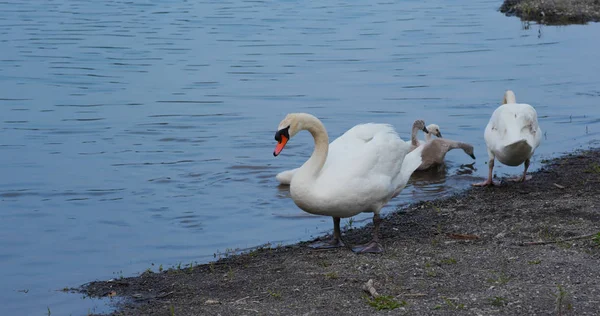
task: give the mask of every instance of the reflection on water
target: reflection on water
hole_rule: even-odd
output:
[[[149,2],[114,1],[104,2],[31,0],[0,3],[0,172],[4,181],[0,181],[0,273],[3,309],[6,314],[43,314],[49,306],[53,314],[83,314],[91,308],[103,309],[105,305],[55,291],[93,280],[133,274],[159,264],[210,260],[217,251],[305,239],[331,229],[331,219],[303,214],[291,201],[288,188],[278,186],[274,176],[280,171],[301,166],[313,149],[309,133],[298,134],[280,157],[272,158],[274,129],[287,112],[310,112],[323,119],[332,140],[354,125],[369,121],[393,124],[407,141],[414,119],[440,124],[445,137],[474,144],[478,159],[475,163],[460,151],[449,152],[444,169],[415,175],[406,189],[385,208],[386,212],[413,201],[447,196],[486,176],[487,170],[483,130],[506,88],[514,89],[518,99],[536,105],[545,135],[534,161],[534,168],[545,158],[595,142],[600,134],[598,42],[588,40],[597,37],[599,25],[523,29],[518,19],[508,18],[497,12],[498,3],[490,1],[350,3],[153,1]],[[497,165],[497,175],[518,174],[522,169]],[[355,222],[370,221],[369,213],[357,217]]]

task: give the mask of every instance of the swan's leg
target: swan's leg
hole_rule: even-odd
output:
[[[345,246],[341,239],[341,234],[340,223],[341,219],[338,217],[333,217],[334,227],[334,232],[333,237],[330,241],[318,242],[313,243],[308,246],[315,249],[328,249],[341,247]]]
[[[493,178],[493,172],[494,162],[494,158],[491,158],[489,161],[488,166],[489,164],[488,178],[487,180],[483,182],[471,184],[474,186],[492,186],[494,185]]]
[[[524,171],[521,177],[517,177],[513,179],[510,180],[512,181],[519,182],[523,182],[532,178],[531,176],[527,176],[527,171],[530,164],[530,159],[526,159],[524,163]]]
[[[353,247],[351,251],[358,253],[379,253],[383,252],[383,248],[379,242],[379,227],[382,221],[378,213],[375,213],[373,217],[373,222],[374,226],[373,231],[373,238],[370,242],[366,244]]]

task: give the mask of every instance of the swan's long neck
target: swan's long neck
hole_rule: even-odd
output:
[[[516,97],[513,91],[509,90],[507,90],[504,95],[503,102],[502,104],[511,104],[516,103]]]
[[[419,146],[419,143],[417,137],[418,131],[420,130],[418,126],[415,124],[413,124],[411,135],[411,144],[414,146]],[[425,137],[430,137],[429,134]]]
[[[311,115],[303,115],[299,117],[302,129],[310,132],[314,139],[315,147],[311,156],[302,166],[298,171],[298,174],[310,176],[314,178],[319,174],[327,158],[329,145],[329,141],[327,132],[323,124],[315,117]]]
[[[432,138],[431,133],[425,133],[425,138],[426,142],[429,142]]]

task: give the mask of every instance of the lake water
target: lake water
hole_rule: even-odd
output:
[[[448,195],[487,175],[483,129],[506,89],[514,89],[518,100],[536,106],[545,138],[534,159],[534,170],[542,159],[598,143],[600,132],[600,40],[600,25],[556,27],[529,26],[496,11],[502,1],[404,1],[400,2],[346,1],[124,1],[13,0],[0,2],[0,289],[2,310],[7,315],[67,315],[107,310],[104,303],[56,291],[94,280],[134,275],[146,269],[213,260],[213,254],[232,249],[305,240],[331,230],[331,219],[306,215],[295,206],[286,187],[277,187],[275,173],[299,166],[311,154],[313,143],[309,133],[298,134],[279,157],[273,158],[273,134],[287,112],[309,112],[323,119],[332,139],[359,122],[391,122],[407,141],[412,123],[417,118],[440,125],[444,137],[472,143],[476,149],[477,163],[460,151],[449,152],[446,172],[417,178],[384,211],[412,202]],[[497,165],[497,175],[519,174],[523,169]],[[360,223],[369,221],[370,214],[355,218]]]

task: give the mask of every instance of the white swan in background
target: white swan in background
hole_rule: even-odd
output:
[[[437,137],[442,137],[439,126],[435,124],[431,124],[426,127],[428,128],[418,127],[417,131],[413,130],[414,138],[420,144],[425,143],[416,139],[416,134],[420,129],[426,134],[425,141],[426,142],[430,141],[433,134]],[[294,174],[298,169],[297,167],[296,169],[292,169],[281,172],[276,175],[276,179],[283,185],[289,185]],[[343,138],[340,142],[341,136],[330,143],[329,150],[330,154],[334,152],[339,148],[343,151],[346,145]],[[411,141],[407,141],[407,143],[412,144],[412,138]],[[412,150],[418,146],[415,146],[410,148]],[[424,126],[424,121],[419,121],[422,122]]]
[[[422,154],[422,162],[417,171],[423,171],[443,164],[447,152],[453,149],[459,148],[472,158],[475,159],[473,146],[469,144],[448,139],[443,139],[440,130],[439,126],[435,124],[431,124],[426,127],[426,141],[422,142],[417,139],[417,134],[423,124],[424,124],[422,120],[416,120],[413,125],[411,136],[411,149],[414,149],[420,146],[424,147]],[[439,138],[432,139],[432,134]]]
[[[374,225],[372,242],[352,248],[356,252],[379,252],[384,251],[378,241],[378,233],[381,220],[379,213],[382,207],[405,187],[412,173],[421,163],[421,148],[410,152],[410,145],[404,142],[390,125],[373,123],[356,125],[336,140],[335,150],[329,151],[330,147],[326,129],[319,119],[307,113],[293,113],[287,115],[281,122],[275,135],[277,143],[273,156],[279,155],[290,138],[303,130],[308,130],[314,138],[315,148],[311,156],[295,173],[291,180],[290,187],[291,197],[297,206],[308,213],[333,217],[334,227],[333,239],[328,242],[317,242],[310,246],[314,248],[330,248],[343,246],[340,229],[340,219],[354,216],[362,212],[374,212],[373,221]]]
[[[527,179],[526,173],[530,163],[530,159],[534,153],[535,149],[540,145],[542,133],[538,123],[536,110],[530,104],[522,104],[516,103],[516,97],[512,90],[507,90],[504,95],[503,104],[494,111],[484,133],[487,149],[489,156],[489,168],[488,179],[484,182],[472,184],[475,186],[487,186],[494,185],[492,175],[495,159],[508,166],[517,166],[524,163],[524,171],[522,176],[512,180],[521,182]]]

